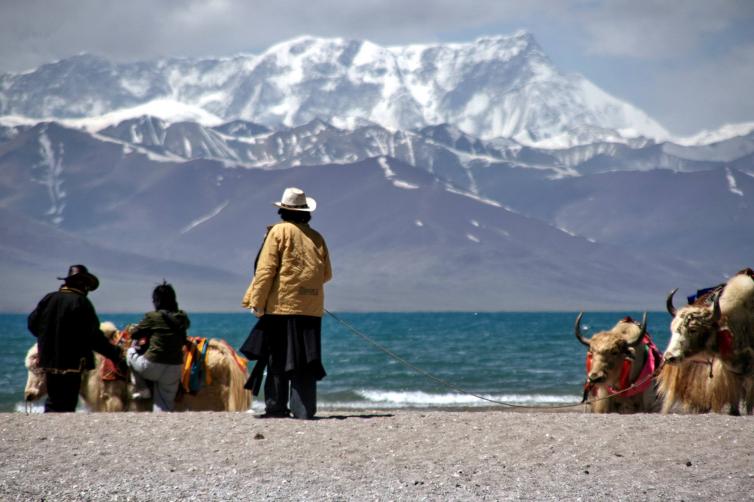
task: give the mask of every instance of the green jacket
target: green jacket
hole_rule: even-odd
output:
[[[175,312],[161,311],[147,312],[144,317],[137,326],[133,337],[149,336],[150,341],[144,357],[151,362],[166,364],[183,364],[183,346],[186,340],[186,332],[190,325],[190,321],[186,313],[181,310]]]

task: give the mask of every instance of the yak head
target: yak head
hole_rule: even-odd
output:
[[[118,332],[117,326],[113,322],[109,321],[105,321],[100,323],[100,329],[106,337],[111,343],[115,343]]]
[[[679,364],[685,359],[706,351],[715,340],[715,336],[720,327],[721,311],[719,300],[719,295],[714,296],[713,306],[693,304],[677,309],[673,305],[673,297],[677,290],[675,289],[669,293],[666,302],[666,308],[673,317],[670,328],[671,337],[663,358],[667,364]]]
[[[24,392],[24,399],[28,402],[35,401],[43,397],[47,394],[46,377],[44,372],[39,365],[39,357],[37,344],[34,344],[27,353],[25,360],[25,366],[27,369],[27,381]]]
[[[575,324],[575,333],[577,340],[587,347],[591,362],[587,376],[589,383],[595,385],[602,384],[615,386],[619,381],[624,359],[629,359],[633,360],[635,356],[634,348],[640,343],[646,333],[647,314],[645,312],[640,327],[632,322],[619,321],[611,330],[597,333],[589,339],[583,338],[580,327],[583,312],[578,315]]]

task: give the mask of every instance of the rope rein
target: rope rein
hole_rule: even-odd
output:
[[[530,409],[554,409],[571,408],[594,403],[604,400],[608,400],[627,392],[643,384],[657,375],[663,366],[664,362],[659,365],[654,372],[649,375],[644,379],[631,385],[627,388],[605,397],[592,399],[578,403],[561,405],[545,406],[535,406],[519,405],[489,398],[467,390],[437,376],[416,366],[389,349],[375,341],[325,308],[325,312],[329,315],[337,322],[346,328],[352,333],[408,368],[424,376],[440,385],[466,395],[474,397],[491,403],[511,408]]]

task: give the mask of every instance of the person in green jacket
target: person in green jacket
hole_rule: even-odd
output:
[[[170,284],[164,282],[154,289],[152,296],[155,311],[147,312],[132,333],[132,339],[136,340],[147,337],[146,351],[136,344],[128,349],[127,356],[128,363],[131,368],[135,386],[133,399],[143,399],[154,398],[153,411],[173,411],[181,377],[183,358],[183,347],[186,341],[190,321],[186,313],[178,308],[175,291]],[[153,385],[150,392],[147,381]]]

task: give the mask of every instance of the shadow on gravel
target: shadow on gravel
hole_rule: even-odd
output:
[[[351,418],[367,419],[378,418],[389,418],[395,416],[392,414],[355,414],[351,415],[333,415],[322,417],[315,416],[313,420],[345,420]]]

